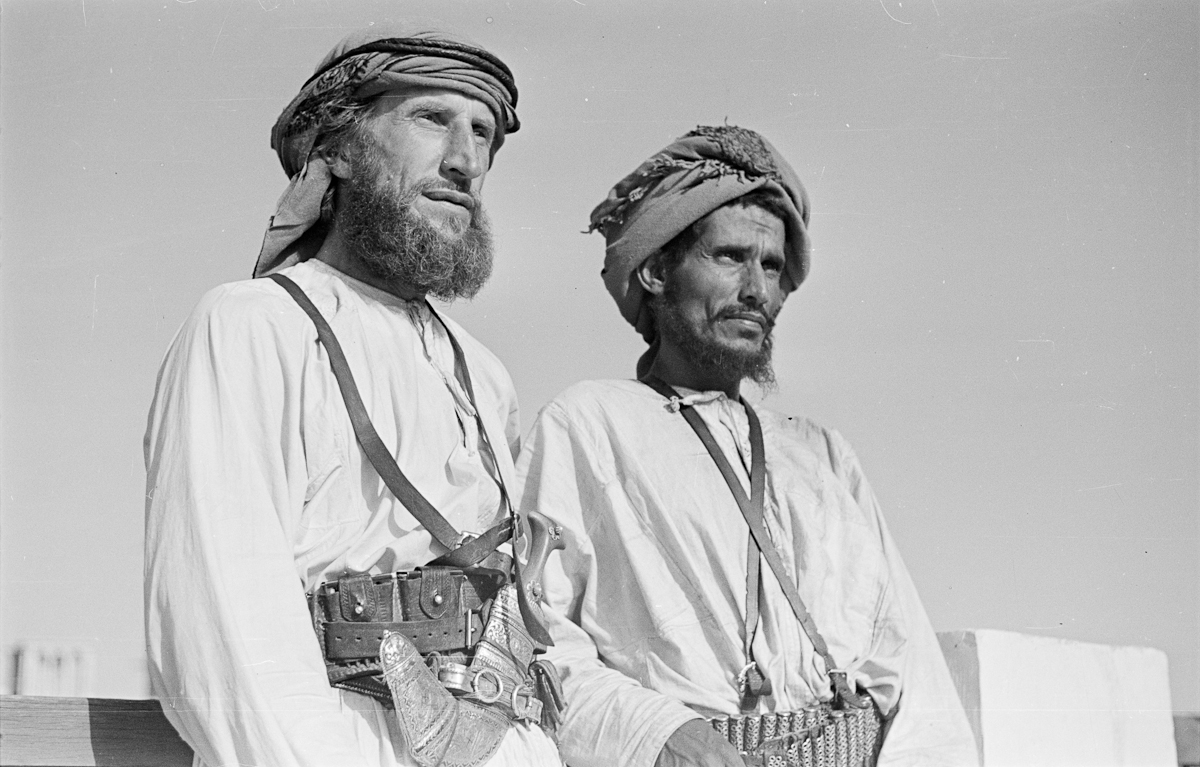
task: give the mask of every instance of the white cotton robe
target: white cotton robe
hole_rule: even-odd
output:
[[[563,757],[570,765],[651,765],[672,732],[690,718],[740,714],[736,676],[747,662],[744,650],[748,527],[722,475],[690,426],[657,392],[635,381],[593,381],[572,386],[542,410],[517,464],[523,482],[522,511],[537,510],[563,524],[566,549],[551,559],[545,578],[555,645],[548,656],[560,667],[570,708],[559,738]],[[976,765],[972,734],[930,624],[853,451],[836,432],[759,407],[766,453],[765,524],[836,662],[888,712],[900,706],[881,755],[880,765]],[[773,695],[760,699],[759,712],[794,711],[832,697],[824,667],[766,563],[762,564],[761,622],[753,641],[753,655],[773,685]],[[749,426],[744,407],[719,393],[693,393],[687,391],[749,494]]]
[[[311,320],[282,288],[267,279],[221,285],[206,295],[181,328],[163,362],[146,434],[147,495],[145,578],[146,633],[152,691],[203,765],[382,767],[405,763],[394,714],[369,697],[330,688],[305,601],[305,592],[348,573],[383,573],[420,566],[441,552],[425,530],[388,491],[356,442],[342,397]],[[482,423],[495,449],[495,464],[485,457],[470,401],[455,376],[453,351],[445,331],[424,303],[407,302],[341,274],[318,260],[284,270],[309,296],[336,332],[376,430],[412,482],[459,531],[483,532],[502,515],[497,475],[511,488],[520,425],[510,377],[494,356],[453,322],[445,320],[464,350]],[[559,765],[551,740],[539,728],[513,724],[491,765]]]

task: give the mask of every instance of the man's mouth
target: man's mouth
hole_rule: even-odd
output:
[[[470,194],[455,190],[439,188],[425,190],[423,194],[425,197],[434,201],[451,203],[462,207],[469,211],[473,211],[476,204],[475,200]]]
[[[750,311],[733,311],[731,312],[723,312],[720,318],[734,320],[746,323],[751,323],[758,326],[764,333],[769,331],[774,323],[763,314],[758,312]]]

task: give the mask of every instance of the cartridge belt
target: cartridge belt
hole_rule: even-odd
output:
[[[885,732],[884,719],[873,703],[868,708],[837,710],[826,703],[799,711],[730,717],[720,716],[708,719],[709,723],[741,753],[745,764],[766,767],[873,767],[876,763]]]
[[[400,633],[412,642],[421,654],[468,652],[481,637],[483,626],[481,610],[468,610],[459,615],[438,619],[395,622],[329,622],[324,625],[324,650],[326,659],[332,661],[351,661],[377,658],[384,633],[388,631]]]
[[[423,656],[431,654],[469,656],[482,635],[492,599],[507,581],[505,572],[482,568],[465,571],[451,568],[429,567],[381,575],[353,575],[323,584],[307,596],[313,625],[325,659],[330,682],[366,693],[385,701],[390,699],[385,686],[375,680],[365,679],[352,686],[344,683],[381,674],[378,660],[379,648],[386,631],[399,633],[412,642]]]
[[[465,571],[451,568],[425,568],[380,575],[353,575],[323,584],[308,596],[315,621],[330,622],[342,621],[355,623],[398,622],[441,619],[472,609],[477,610],[490,600],[508,580],[503,572],[487,569]]]

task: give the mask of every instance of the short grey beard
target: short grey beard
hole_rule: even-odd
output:
[[[382,171],[377,151],[366,137],[354,142],[351,178],[345,183],[335,218],[336,226],[353,253],[373,276],[388,282],[396,282],[445,301],[474,297],[490,277],[493,264],[493,247],[490,224],[477,198],[469,224],[449,234],[412,208],[412,203],[426,190],[446,185],[426,180],[404,190],[395,190],[378,184]]]
[[[653,299],[652,307],[654,311],[657,331],[660,336],[668,340],[699,368],[717,372],[724,378],[750,379],[761,387],[764,392],[774,391],[778,386],[772,364],[773,335],[769,329],[757,351],[745,352],[724,346],[709,336],[702,335],[679,310],[678,297],[668,277],[666,288],[662,294]]]

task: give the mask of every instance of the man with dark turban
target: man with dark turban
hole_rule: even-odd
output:
[[[542,411],[518,461],[523,512],[541,511],[562,525],[566,548],[547,565],[545,584],[554,646],[550,655],[561,671],[569,708],[559,734],[563,757],[570,765],[740,765],[973,765],[977,758],[972,736],[931,627],[853,450],[838,433],[803,419],[753,407],[740,394],[745,378],[771,387],[772,330],[778,311],[810,271],[809,198],[788,162],[758,133],[733,126],[699,127],[658,152],[617,184],[590,219],[607,241],[603,278],[622,314],[651,345],[637,366],[638,380],[590,381],[568,388]]]
[[[507,134],[517,131],[517,92],[510,70],[494,55],[451,34],[376,26],[345,38],[323,61],[276,123],[271,140],[290,181],[264,238],[252,280],[220,286],[203,297],[174,340],[162,366],[147,430],[146,630],[152,690],[202,765],[306,765],[559,765],[551,735],[561,703],[552,665],[536,657],[550,640],[533,593],[540,564],[511,557],[515,518],[509,498],[519,437],[516,396],[506,370],[488,350],[425,300],[474,296],[490,274],[493,246],[479,197],[483,180]],[[541,524],[530,548],[554,546]]]

